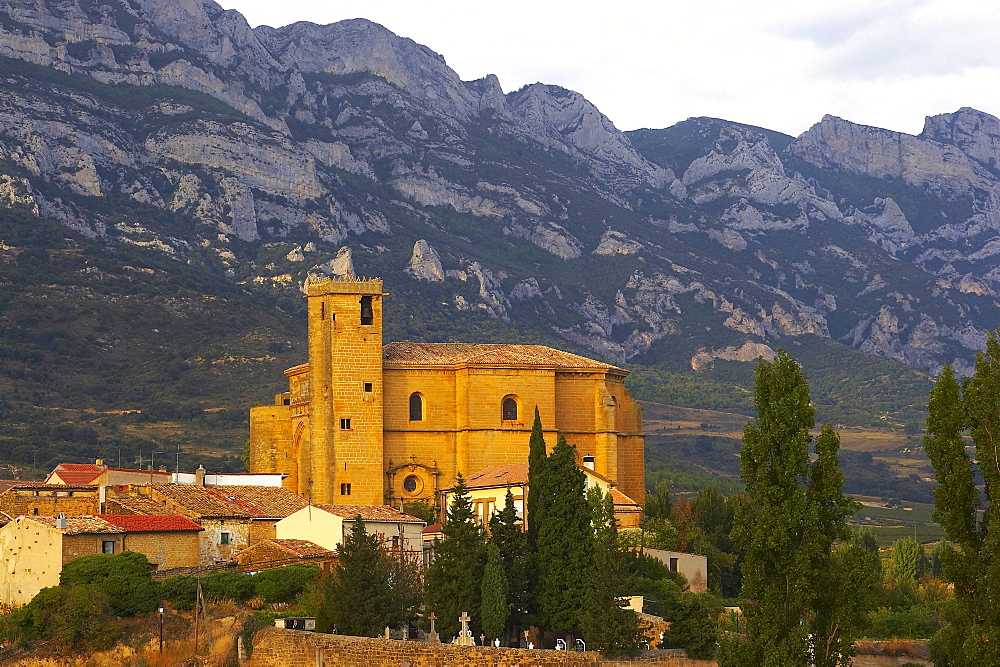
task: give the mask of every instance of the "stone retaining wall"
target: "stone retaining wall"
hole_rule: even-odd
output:
[[[613,667],[633,664],[654,665],[665,667],[716,667],[716,662],[684,658],[680,651],[646,651],[635,659],[622,661],[604,660],[597,651],[584,653],[487,647],[469,647],[334,635],[272,628],[265,628],[256,635],[252,657],[249,663],[251,667],[326,667],[364,665],[384,667],[458,667],[464,665],[499,667],[558,667],[579,665]]]

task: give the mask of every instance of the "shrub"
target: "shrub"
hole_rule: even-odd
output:
[[[252,580],[255,592],[268,603],[279,603],[290,602],[300,595],[319,574],[319,569],[316,565],[301,564],[266,570],[253,575]]]
[[[3,633],[8,640],[19,634],[22,642],[40,639],[55,640],[70,650],[81,651],[95,651],[108,649],[120,638],[120,627],[114,620],[115,613],[110,604],[108,596],[97,585],[73,584],[47,588],[39,592],[29,604],[15,611],[9,616]]]
[[[102,591],[116,614],[127,615],[152,612],[157,607],[160,588],[151,578],[152,567],[144,554],[126,551],[120,554],[97,554],[73,559],[65,564],[60,576],[60,586],[91,585]]]

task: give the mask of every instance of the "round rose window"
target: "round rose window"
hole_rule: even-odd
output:
[[[403,484],[403,489],[408,493],[412,494],[417,492],[421,485],[420,480],[416,475],[409,475],[404,479]]]

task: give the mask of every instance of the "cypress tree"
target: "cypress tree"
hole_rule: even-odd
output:
[[[529,548],[533,549],[538,535],[536,513],[542,512],[546,505],[538,500],[548,494],[545,489],[547,454],[538,407],[536,405],[533,424],[529,442],[529,452],[528,489],[525,501],[525,512],[527,524],[527,539]],[[543,517],[539,515],[537,520],[541,521]]]
[[[511,637],[516,638],[519,630],[525,628],[529,625],[527,616],[529,603],[529,555],[526,535],[520,526],[512,494],[509,489],[506,494],[504,508],[492,516],[490,523],[490,543],[497,546],[502,561],[509,586],[510,613],[507,623],[507,630],[504,639],[505,643],[510,643]]]
[[[483,529],[476,521],[473,506],[464,480],[460,474],[454,490],[453,501],[447,512],[447,520],[442,529],[443,539],[434,541],[434,559],[425,576],[425,594],[427,607],[436,614],[438,631],[445,641],[457,635],[461,628],[458,618],[465,611],[473,618],[469,626],[477,636],[482,628],[480,616],[483,572],[485,561],[485,535]]]
[[[498,547],[492,543],[487,545],[487,558],[482,581],[481,610],[481,619],[483,631],[488,639],[501,638],[504,633],[510,612],[509,595],[509,588],[503,562]]]
[[[593,564],[593,534],[590,509],[585,496],[585,475],[576,464],[575,448],[561,435],[545,466],[544,494],[537,501],[544,504],[541,520],[536,521],[536,534],[535,551],[538,580],[536,591],[536,602],[541,624],[544,628],[558,632],[571,633],[580,630],[591,580],[594,575]]]

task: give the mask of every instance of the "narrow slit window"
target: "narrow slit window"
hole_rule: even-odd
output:
[[[347,496],[351,495],[351,483],[340,483],[340,495],[344,495]]]
[[[423,403],[422,396],[418,393],[414,393],[410,395],[409,402],[409,421],[423,421]]]
[[[360,320],[362,325],[372,325],[374,319],[372,297],[370,296],[362,296],[360,303]]]
[[[513,397],[508,397],[503,400],[502,407],[502,419],[505,421],[518,421],[518,407],[517,402]]]

